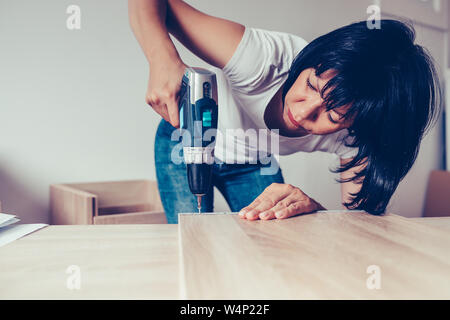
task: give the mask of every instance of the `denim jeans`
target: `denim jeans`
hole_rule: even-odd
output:
[[[167,219],[168,223],[174,224],[178,222],[178,213],[189,212],[198,212],[196,198],[190,191],[187,179],[186,166],[183,162],[176,164],[171,160],[172,150],[180,141],[171,141],[172,130],[176,130],[170,123],[162,119],[158,127],[155,139],[155,161],[156,173],[159,191]],[[221,192],[233,213],[248,205],[272,183],[285,183],[279,167],[275,175],[261,175],[260,169],[271,164],[263,164],[259,162],[256,164],[237,164],[213,163],[213,185],[209,191],[202,199],[202,212],[214,212],[214,207],[213,186],[215,186]],[[276,161],[273,157],[272,161]]]

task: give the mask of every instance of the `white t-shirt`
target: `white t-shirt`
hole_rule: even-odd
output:
[[[263,159],[272,154],[276,156],[292,154],[298,152],[307,152],[322,151],[336,154],[341,158],[350,158],[355,156],[358,148],[350,148],[345,146],[342,140],[347,134],[346,129],[328,135],[316,135],[310,134],[300,137],[288,137],[282,136],[267,128],[264,119],[264,112],[269,102],[287,79],[290,67],[295,57],[307,44],[305,40],[295,35],[246,27],[244,34],[234,54],[223,69],[211,68],[217,75],[219,116],[215,150],[215,157],[226,163],[255,163],[257,157]]]

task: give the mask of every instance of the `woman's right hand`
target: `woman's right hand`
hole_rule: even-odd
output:
[[[146,103],[148,104],[159,114],[175,128],[179,128],[179,107],[178,109],[179,94],[182,79],[186,66],[179,57],[171,57],[166,55],[153,59],[150,64],[150,72],[146,97]]]
[[[150,65],[150,74],[146,96],[146,102],[167,121],[175,127],[179,127],[178,101],[182,78],[186,65],[182,62],[170,37],[169,32],[188,49],[201,59],[213,66],[222,69],[230,60],[242,38],[245,30],[245,26],[228,20],[208,15],[194,8],[185,2],[180,0],[129,0],[129,18],[132,29]]]

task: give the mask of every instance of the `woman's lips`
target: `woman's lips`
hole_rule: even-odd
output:
[[[290,120],[295,126],[300,127],[301,127],[301,126],[294,118],[292,114],[289,109],[288,107],[287,114],[288,112],[288,116]]]

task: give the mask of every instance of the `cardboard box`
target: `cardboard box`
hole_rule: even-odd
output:
[[[156,181],[144,180],[134,180],[130,181],[104,182],[86,183],[64,184],[56,184],[50,186],[50,198],[51,224],[159,224],[167,222],[161,202]]]
[[[450,216],[450,171],[432,171],[429,178],[425,203],[424,212],[424,217],[445,217]]]

